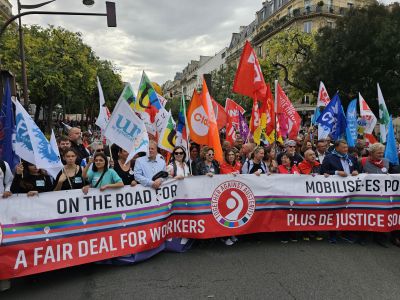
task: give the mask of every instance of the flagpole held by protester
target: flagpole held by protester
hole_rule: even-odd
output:
[[[275,153],[279,153],[276,151],[278,150],[277,139],[277,113],[278,95],[278,91],[277,93],[278,87],[278,80],[275,80],[275,88],[274,93],[275,91],[274,100],[274,119],[275,117],[274,124],[274,129],[275,149]]]
[[[187,121],[185,98],[185,96],[183,92],[183,87],[182,85],[181,92],[181,101],[182,101],[181,105],[183,106],[183,110],[185,121],[186,132],[186,136],[187,152],[188,157],[190,153],[189,133],[189,132],[187,124],[188,124]],[[191,164],[189,164],[189,167],[190,175],[193,175]]]

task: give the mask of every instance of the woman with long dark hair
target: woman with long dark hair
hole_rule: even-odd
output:
[[[89,192],[89,188],[99,188],[101,192],[107,189],[119,188],[124,186],[123,182],[119,175],[112,169],[108,167],[108,160],[106,156],[103,152],[99,152],[94,154],[93,160],[93,164],[90,170],[89,168],[90,164],[87,165],[83,171],[83,177],[88,180],[89,184],[83,187],[83,191],[85,194]]]
[[[71,148],[66,148],[63,152],[62,156],[65,163],[64,167],[57,176],[54,191],[76,189],[81,189],[85,184],[82,174],[82,167],[76,164],[77,156],[75,150]]]
[[[127,161],[128,155],[129,157],[129,152],[128,152],[121,148],[117,146],[117,159],[115,160],[114,167],[115,172],[120,176],[124,184],[125,185],[136,186],[137,182],[135,181],[134,172],[134,168],[135,160],[133,159],[128,162]]]
[[[231,148],[230,148],[225,151],[224,160],[220,167],[220,174],[232,174],[237,175],[235,174],[240,174],[241,166],[240,162],[236,160],[236,155],[235,151]]]
[[[39,193],[53,191],[53,186],[52,179],[43,170],[39,169],[33,164],[26,161],[22,161],[18,166],[17,164],[16,173],[13,182],[11,186],[11,192],[16,194],[21,193],[27,193],[27,196],[35,196]]]
[[[171,161],[169,165],[168,165],[166,169],[170,176],[176,179],[182,179],[190,175],[190,170],[188,165],[186,162],[186,152],[183,146],[176,146],[173,151]]]

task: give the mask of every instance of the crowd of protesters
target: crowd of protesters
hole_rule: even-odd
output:
[[[223,162],[218,162],[214,157],[214,148],[190,143],[188,154],[184,146],[176,146],[171,155],[157,148],[157,143],[151,140],[148,153],[139,153],[130,162],[126,161],[129,153],[115,145],[107,145],[101,140],[100,135],[87,132],[82,133],[80,127],[71,127],[66,136],[59,136],[57,142],[64,167],[55,180],[29,162],[23,161],[12,171],[6,162],[1,162],[0,178],[4,183],[2,190],[3,197],[8,197],[14,194],[25,193],[30,197],[42,192],[75,189],[82,189],[85,194],[91,187],[102,190],[118,188],[127,185],[134,186],[138,184],[156,189],[160,187],[166,178],[182,179],[188,176],[214,176],[220,174],[253,174],[257,176],[275,174],[289,174],[355,176],[361,173],[383,174],[400,173],[397,166],[393,166],[383,157],[385,146],[379,143],[373,144],[367,148],[362,140],[358,140],[357,147],[349,148],[345,140],[337,140],[333,144],[329,138],[319,140],[313,137],[313,127],[293,140],[288,139],[282,144],[263,145],[259,146],[250,142],[245,143],[238,133],[234,144],[222,140],[224,156]],[[329,232],[326,236],[330,243],[336,243],[339,238],[352,242],[365,243],[367,235],[359,233],[345,233]],[[322,234],[292,233],[281,237],[282,242],[295,241],[301,238],[307,241],[314,237],[318,240],[324,239]],[[373,234],[374,241],[386,247],[387,237],[383,234]],[[394,232],[390,237],[394,244],[400,247],[400,237]],[[224,240],[228,246],[237,241],[237,237],[229,237]]]
[[[214,148],[190,142],[188,154],[184,146],[176,146],[171,154],[159,149],[155,141],[150,141],[148,154],[138,153],[131,161],[127,162],[129,153],[116,145],[106,145],[98,133],[82,132],[79,127],[73,127],[68,130],[68,134],[59,136],[57,142],[64,167],[55,179],[29,162],[23,161],[13,171],[5,161],[0,161],[0,181],[4,181],[0,188],[0,192],[5,199],[13,194],[25,193],[31,198],[39,193],[62,190],[81,189],[86,194],[92,187],[102,190],[119,188],[128,185],[133,187],[138,184],[156,189],[160,187],[165,179],[172,178],[181,180],[189,176],[207,176],[212,177],[219,174],[252,174],[256,176],[276,174],[297,174],[333,176],[355,176],[361,173],[380,174],[400,173],[399,167],[391,165],[384,157],[385,145],[378,143],[366,146],[364,140],[358,140],[356,147],[350,149],[345,140],[338,140],[332,143],[330,138],[318,139],[314,136],[312,127],[294,140],[288,139],[281,143],[260,146],[250,142],[245,143],[238,133],[233,144],[222,140],[224,158],[223,162],[218,162],[214,157]],[[400,232],[384,233],[350,232],[281,232],[278,236],[282,243],[297,242],[300,238],[305,241],[326,239],[333,244],[340,240],[363,245],[370,239],[386,248],[389,241],[400,248]],[[163,247],[128,256],[112,259],[120,264],[141,261],[165,249]],[[189,240],[183,242],[179,240],[176,244],[181,248],[174,250],[182,252],[189,248],[193,241]],[[239,238],[232,236],[221,239],[228,247],[237,242]]]

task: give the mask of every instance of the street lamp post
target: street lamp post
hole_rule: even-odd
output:
[[[21,12],[22,9],[35,9],[46,5],[55,1],[56,0],[52,0],[37,4],[31,5],[24,5],[20,3],[20,0],[18,0],[18,14],[12,17],[6,21],[3,25],[0,30],[0,40],[2,35],[6,29],[14,20],[19,19],[19,42],[21,65],[22,81],[23,87],[24,101],[24,105],[28,111],[29,102],[28,83],[27,81],[26,64],[24,46],[24,41],[22,25],[21,18],[26,15],[31,15],[35,14],[44,15],[64,15],[97,16],[107,16],[107,23],[108,27],[116,27],[116,21],[115,2],[106,1],[106,13],[91,13],[69,12],[57,11],[53,12],[49,11],[33,11]],[[95,2],[92,0],[84,0],[83,3],[89,3],[90,6]]]

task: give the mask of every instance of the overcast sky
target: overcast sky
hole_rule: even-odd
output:
[[[117,19],[117,28],[107,28],[106,17],[33,15],[23,17],[23,24],[38,24],[43,26],[52,25],[65,27],[69,30],[82,32],[84,43],[89,44],[100,58],[111,60],[119,69],[124,81],[130,81],[136,89],[139,83],[141,71],[145,70],[150,79],[161,84],[167,80],[172,79],[177,71],[182,71],[189,61],[193,59],[198,59],[200,55],[213,55],[229,44],[232,32],[237,32],[240,25],[247,25],[254,20],[256,11],[262,8],[262,0],[132,0],[116,1]],[[96,0],[94,5],[89,8],[84,6],[81,0],[59,0],[40,9],[40,10],[59,11],[105,12],[105,1]],[[34,4],[42,1],[20,0],[24,4]],[[14,15],[16,12],[16,0],[11,0]]]

